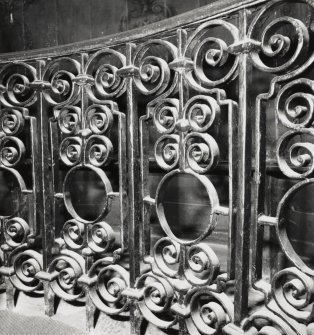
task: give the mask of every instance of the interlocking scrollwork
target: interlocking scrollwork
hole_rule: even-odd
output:
[[[313,156],[312,109],[313,98],[312,81],[307,76],[307,70],[313,63],[313,55],[310,49],[312,41],[312,35],[307,22],[294,11],[288,13],[283,10],[284,3],[280,1],[273,1],[263,7],[253,19],[248,31],[249,38],[253,39],[254,46],[250,55],[253,64],[259,71],[271,74],[268,92],[259,94],[256,99],[256,126],[255,146],[257,159],[255,163],[256,169],[255,190],[257,197],[255,204],[256,225],[253,249],[256,253],[254,257],[258,258],[262,249],[262,229],[267,229],[264,225],[270,224],[280,245],[280,250],[293,266],[277,270],[271,280],[271,290],[262,288],[260,270],[253,273],[253,286],[265,294],[264,306],[248,317],[242,327],[245,333],[294,334],[306,334],[305,325],[311,322],[313,271],[298,254],[288,233],[288,222],[286,218],[286,212],[289,205],[294,196],[312,182],[313,164]],[[267,131],[265,127],[269,121],[269,116],[264,117],[266,103],[273,103],[277,124],[278,134],[275,139],[276,145],[275,159],[279,169],[283,175],[291,180],[290,188],[286,189],[279,202],[275,205],[277,209],[275,214],[269,214],[262,206],[265,200],[265,185],[266,175],[265,166],[267,142],[265,138]],[[312,4],[300,1],[299,5],[302,10],[313,11]],[[254,265],[259,268],[263,266],[257,258]],[[267,109],[267,113],[271,115],[271,109]],[[280,14],[276,15],[276,9]]]
[[[60,145],[60,159],[68,166],[74,166],[82,162],[88,163],[94,166],[101,166],[105,164],[108,164],[112,150],[112,144],[110,139],[103,134],[110,131],[111,124],[113,119],[112,112],[107,106],[97,105],[91,105],[83,115],[78,107],[67,106],[60,110],[55,111],[61,131],[66,134],[76,134],[76,136],[65,137]],[[81,127],[84,123],[87,127],[85,128]],[[79,120],[81,124],[79,127]]]
[[[105,49],[95,53],[88,61],[86,65],[85,71],[88,76],[93,79],[93,85],[87,86],[87,91],[89,96],[93,101],[98,102],[102,100],[106,100],[120,95],[124,92],[125,88],[125,80],[117,75],[117,70],[125,66],[126,60],[124,55],[111,49]]]
[[[314,319],[314,268],[295,244],[287,214],[296,194],[308,191],[313,182],[314,158],[313,29],[312,24],[313,4],[310,0],[237,2],[222,9],[220,3],[212,4],[198,17],[191,15],[185,23],[184,15],[161,31],[151,28],[142,34],[137,31],[106,39],[62,49],[56,53],[50,50],[8,61],[0,59],[0,197],[4,204],[0,209],[1,274],[7,289],[8,305],[14,307],[13,290],[45,296],[45,313],[51,317],[55,311],[55,298],[85,304],[88,332],[97,323],[94,315],[96,310],[119,319],[130,319],[133,333],[141,333],[143,319],[164,330],[196,335],[230,334],[308,335]],[[275,178],[287,181],[279,196],[267,194]],[[189,210],[200,207],[195,216]],[[200,192],[193,196],[192,185]]]
[[[128,287],[128,272],[117,263],[125,248],[127,241],[124,225],[125,213],[125,171],[125,117],[118,109],[117,102],[107,99],[120,97],[125,91],[125,80],[117,74],[125,66],[126,60],[123,54],[112,49],[105,48],[90,55],[82,54],[80,58],[64,57],[54,60],[46,65],[43,77],[46,87],[43,93],[44,98],[53,109],[53,116],[50,120],[50,135],[54,176],[55,209],[63,205],[67,213],[59,238],[54,239],[60,254],[53,257],[46,273],[42,272],[39,276],[56,296],[67,301],[85,301],[87,310],[92,311],[96,308],[108,314],[121,314],[127,309],[126,298],[121,295],[124,288]],[[104,197],[97,214],[86,217],[77,209],[72,189],[74,180],[78,174],[93,175],[97,177],[98,186]],[[118,232],[107,218],[113,204],[120,212]],[[67,171],[59,182],[59,162]],[[111,179],[113,166],[117,166],[116,176],[113,184]],[[107,255],[106,262],[100,261]],[[59,219],[55,216],[55,226]],[[119,179],[118,190],[116,184]]]
[[[101,253],[106,251],[111,248],[115,240],[114,232],[110,225],[103,221],[100,221],[93,224],[88,230],[87,245],[90,249],[96,253]],[[66,222],[63,227],[63,238],[68,247],[74,250],[82,249],[84,246],[85,225],[81,222],[74,219],[71,219]]]
[[[167,329],[172,326],[177,322],[176,320],[170,311],[170,307],[172,303],[175,298],[175,292],[172,286],[169,281],[165,278],[149,273],[140,277],[137,282],[136,287],[138,290],[142,291],[143,298],[138,304],[140,310],[145,318],[151,322],[159,327]]]
[[[127,310],[128,306],[127,298],[123,296],[123,292],[129,285],[129,273],[121,266],[117,264],[107,264],[106,259],[97,261],[91,269],[89,275],[93,281],[90,291],[90,297],[98,309],[110,315],[117,315],[123,313]],[[100,263],[104,263],[105,266],[99,267]]]
[[[4,104],[2,105],[10,107],[15,106],[26,107],[32,105],[36,100],[36,95],[34,91],[30,86],[31,82],[35,81],[36,77],[36,71],[34,67],[28,64],[23,62],[18,63],[5,65],[1,70],[0,75],[0,101]]]
[[[64,57],[62,58],[53,60],[52,62],[49,62],[44,71],[43,76],[43,81],[49,84],[49,89],[44,90],[44,95],[46,100],[52,105],[65,105],[70,104],[77,101],[79,93],[79,86],[76,84],[75,79],[79,74],[81,70],[81,66],[78,61],[69,57]]]
[[[197,28],[189,39],[185,48],[184,53],[185,57],[192,59],[193,63],[193,70],[187,74],[187,79],[192,86],[197,90],[208,92],[212,88],[222,84],[232,79],[236,73],[238,61],[238,57],[233,55],[228,52],[228,47],[239,40],[238,29],[231,23],[218,19],[203,24]],[[214,35],[213,32],[218,26],[223,32],[219,37]],[[220,37],[224,35],[224,39]]]
[[[217,216],[221,214],[228,215],[229,209],[220,206],[216,188],[205,174],[214,170],[220,159],[220,151],[217,140],[217,128],[221,121],[222,110],[227,110],[229,122],[235,105],[226,99],[224,90],[212,88],[223,84],[235,78],[238,58],[227,51],[229,45],[238,41],[238,32],[236,27],[221,20],[213,20],[212,22],[201,25],[184,44],[184,32],[178,31],[179,42],[176,59],[170,60],[170,75],[165,63],[163,67],[166,78],[173,77],[173,85],[168,90],[150,91],[151,95],[160,94],[159,100],[155,98],[148,104],[146,115],[141,118],[142,148],[145,148],[145,127],[152,126],[158,134],[154,143],[154,158],[158,166],[167,172],[158,184],[154,200],[148,192],[144,194],[145,207],[155,206],[158,221],[167,236],[158,240],[153,247],[152,254],[144,257],[144,262],[150,266],[151,271],[139,277],[136,283],[136,288],[140,296],[138,306],[145,318],[160,328],[176,327],[179,320],[185,323],[188,332],[199,334],[218,334],[225,325],[233,321],[233,305],[229,297],[223,293],[223,285],[219,285],[220,263],[215,252],[205,240],[215,229],[217,222]],[[182,239],[174,233],[167,219],[164,198],[167,186],[173,179],[191,177],[203,186],[208,205],[206,226],[196,238]],[[227,41],[209,35],[217,26],[229,34]],[[209,95],[194,94],[188,99],[183,99],[183,92],[188,87]],[[218,67],[224,73],[221,78],[210,77],[209,69]],[[152,67],[149,79],[156,81],[162,70]],[[208,296],[204,306],[197,305],[197,299],[204,295]],[[212,316],[212,320],[206,319],[205,310]],[[147,96],[149,91],[139,90]],[[142,159],[148,159],[144,152]],[[140,79],[135,79],[137,87]],[[178,90],[179,98],[174,95]],[[232,148],[229,148],[231,157]],[[144,220],[144,225],[149,223]],[[228,135],[232,138],[232,132]]]
[[[192,334],[204,334],[208,335],[219,334],[225,325],[233,321],[233,305],[230,299],[223,293],[215,293],[205,288],[202,289],[191,291],[187,297],[186,303],[188,304],[190,311],[190,317],[186,321],[188,331]]]
[[[31,65],[21,62],[20,63],[4,65],[0,71],[1,91],[0,99],[2,106],[0,116],[0,168],[2,187],[8,190],[4,196],[2,192],[2,200],[8,197],[8,201],[3,200],[6,204],[1,207],[0,219],[1,223],[1,233],[3,237],[1,247],[4,259],[0,268],[0,272],[15,289],[26,292],[42,292],[42,284],[35,275],[43,269],[42,255],[38,251],[38,246],[34,246],[34,238],[38,231],[36,212],[38,185],[36,175],[36,166],[35,162],[37,137],[36,120],[28,108],[34,104],[37,98],[31,84],[36,78],[36,69]]]
[[[177,48],[170,42],[163,40],[157,39],[155,40],[151,40],[141,45],[137,50],[134,56],[134,66],[138,69],[139,73],[138,77],[135,77],[135,84],[142,94],[147,95],[158,95],[172,89],[176,84],[176,78],[173,78],[173,74],[170,70],[169,63],[177,57]],[[153,53],[156,52],[157,56]]]
[[[60,255],[53,259],[49,266],[48,270],[51,275],[51,281],[50,285],[55,294],[59,297],[67,301],[73,301],[83,296],[84,292],[82,288],[78,284],[78,278],[84,274],[85,268],[85,263],[83,258],[75,252],[67,250],[63,250]]]
[[[274,298],[281,309],[289,316],[299,321],[311,320],[312,316],[311,307],[313,303],[314,283],[313,279],[302,272],[295,268],[287,268],[282,270],[275,275],[272,281],[272,289]]]
[[[276,335],[285,335],[289,334],[294,335],[299,333],[294,330],[291,326],[275,314],[268,310],[263,310],[252,314],[244,323],[243,328],[246,334],[254,334],[258,335],[262,334],[269,335],[273,334]]]
[[[178,101],[167,99],[163,102],[159,102],[155,107],[154,116],[154,122],[159,132],[166,135],[161,136],[156,142],[155,147],[155,154],[156,160],[160,167],[169,170],[173,169],[179,162],[179,133],[187,134],[183,140],[186,153],[187,165],[196,172],[201,173],[205,173],[217,165],[219,158],[219,149],[215,139],[209,134],[205,133],[212,125],[216,117],[219,118],[220,108],[216,100],[210,97],[202,96],[195,96],[188,101],[185,106],[183,111],[185,118],[178,118]]]
[[[33,250],[26,250],[11,256],[13,269],[14,269],[10,279],[14,286],[19,290],[26,292],[38,291],[42,291],[42,283],[37,277],[36,279],[36,274],[40,272],[43,268],[42,255],[37,252]]]

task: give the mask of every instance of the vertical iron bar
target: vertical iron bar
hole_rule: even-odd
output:
[[[52,187],[51,183],[49,161],[50,157],[46,154],[49,152],[49,121],[48,110],[45,106],[42,91],[38,90],[37,93],[38,109],[37,111],[39,143],[39,157],[40,167],[38,173],[39,173],[40,187],[40,197],[39,195],[40,202],[38,207],[39,211],[41,228],[43,255],[43,271],[47,271],[50,262],[52,258],[52,251],[54,244],[54,227],[52,217],[53,212],[52,203],[53,205],[52,196]],[[48,282],[44,282],[45,298],[45,313],[50,316],[54,314],[54,296],[52,293]],[[42,70],[46,62],[38,60],[37,63],[37,72],[38,80],[42,80]]]
[[[89,286],[84,284],[85,298],[86,299],[85,306],[85,312],[86,318],[85,325],[86,333],[89,334],[93,331],[94,327],[95,319],[95,313],[96,309],[91,298],[89,294]],[[82,130],[85,131],[86,129],[85,111],[87,110],[89,102],[88,94],[86,92],[86,83],[82,83],[79,88],[80,88],[80,98],[81,118],[81,122]],[[82,250],[82,254],[85,260],[85,271],[87,274],[89,270],[93,263],[94,258],[91,250],[88,246]],[[81,70],[81,74],[85,75],[85,68],[88,58],[88,54],[83,52],[80,56]],[[83,237],[85,245],[87,246],[88,238],[88,231],[92,227],[86,226],[86,232]],[[86,154],[84,149],[83,154],[83,166],[86,162]],[[82,142],[83,140],[82,146],[84,147],[87,139],[83,135]]]
[[[227,272],[231,280],[235,278],[235,253],[236,247],[235,243],[236,229],[236,219],[238,179],[238,145],[239,141],[238,136],[238,106],[234,102],[230,102],[230,104],[228,107],[229,112],[228,113],[228,162],[229,184],[229,209],[230,207],[229,218],[228,245],[229,250],[227,262]]]
[[[189,91],[185,76],[186,71],[186,67],[179,67],[175,69],[178,73],[179,107],[179,119],[182,127],[180,132],[179,153],[179,168],[184,171],[186,168],[186,161],[185,138],[189,129],[187,125],[187,121],[184,114],[184,107],[189,97]],[[177,29],[178,58],[183,57],[186,44],[187,40],[187,35],[186,31],[182,29]],[[181,280],[185,278],[185,271],[187,264],[187,248],[181,244],[180,249],[180,260],[178,274]],[[188,331],[187,330],[185,321],[184,317],[178,315],[179,333],[181,335],[186,335]],[[183,289],[179,294],[179,303],[184,305],[184,297],[186,293],[186,289]]]
[[[8,310],[12,310],[15,306],[14,301],[14,296],[15,290],[13,285],[9,277],[7,276],[3,276],[5,286],[6,300],[6,307]],[[8,246],[4,244],[4,229],[5,219],[2,217],[0,217],[0,221],[1,233],[0,238],[1,244],[1,248],[3,252],[3,261],[4,265],[9,266],[9,255],[11,250],[7,248],[9,247]]]
[[[235,313],[235,324],[240,325],[241,321],[247,316],[248,308],[249,269],[249,246],[250,232],[251,210],[251,129],[250,114],[251,110],[249,102],[248,87],[250,86],[251,74],[251,67],[249,63],[247,53],[241,53],[239,57],[239,126],[238,130],[239,150],[238,161],[239,159],[238,184],[238,210],[236,240],[235,271],[235,295],[234,299]],[[240,40],[246,40],[247,16],[247,10],[245,9],[240,12],[239,20]]]
[[[141,183],[142,199],[150,196],[149,191],[148,180],[149,162],[149,158],[147,153],[149,152],[149,145],[148,141],[149,137],[149,130],[146,122],[146,114],[140,118],[140,129],[139,127],[140,135],[140,144],[141,156],[140,160],[141,166]],[[152,206],[150,203],[144,202],[142,210],[142,221],[141,234],[142,232],[141,240],[143,244],[141,250],[143,257],[151,255],[150,254],[151,235],[150,220],[151,210]]]
[[[178,79],[179,101],[179,119],[182,123],[185,118],[183,112],[185,103],[188,99],[188,89],[185,80],[185,67],[177,67],[176,70],[178,74]],[[186,157],[185,153],[184,140],[186,136],[186,132],[189,128],[180,131],[179,154],[179,166],[183,171],[186,167]],[[179,58],[183,57],[185,45],[186,45],[187,35],[186,31],[180,28],[177,32],[178,54]]]
[[[126,79],[127,93],[127,105],[128,109],[127,114],[127,125],[126,136],[128,145],[127,150],[128,170],[127,168],[128,178],[128,205],[129,227],[129,244],[130,254],[132,261],[130,265],[130,285],[133,286],[137,277],[138,277],[140,268],[139,263],[139,250],[138,246],[139,242],[139,222],[140,218],[139,203],[139,193],[137,188],[139,180],[139,142],[138,113],[136,100],[134,95],[133,82],[132,76],[128,76]],[[131,63],[133,44],[127,44],[127,58],[129,63]]]
[[[125,115],[118,111],[118,115],[119,139],[119,150],[118,148],[119,156],[118,160],[119,164],[119,191],[120,195],[119,199],[120,209],[120,222],[121,226],[120,229],[122,249],[122,254],[126,248],[128,250],[128,236],[127,232],[128,230],[128,226],[126,214],[127,202],[127,195],[125,191],[126,184],[127,180],[126,171],[127,166],[126,159],[126,136],[125,132],[126,124],[126,120]]]
[[[38,128],[40,152],[40,174],[41,186],[40,188],[41,192],[40,196],[41,200],[41,210],[39,211],[41,214],[41,222],[43,241],[43,267],[45,272],[51,259],[51,252],[54,241],[54,229],[51,218],[52,216],[52,204],[51,197],[52,193],[50,179],[49,155],[46,155],[49,151],[48,145],[49,141],[49,134],[48,109],[44,107],[43,94],[40,90],[37,91],[38,105]],[[38,78],[41,80],[44,63],[43,61],[38,61],[37,64]]]
[[[256,100],[255,132],[255,156],[254,189],[254,213],[253,222],[254,226],[252,232],[252,284],[254,285],[258,280],[262,278],[262,273],[263,263],[262,259],[263,249],[262,245],[263,241],[264,229],[258,222],[258,217],[260,213],[264,212],[265,177],[266,171],[266,160],[265,151],[266,147],[265,142],[266,123],[265,118],[265,114],[261,112],[261,106],[262,100],[260,96]]]
[[[129,242],[130,268],[130,287],[133,288],[140,273],[140,223],[141,213],[140,190],[139,185],[141,180],[140,175],[140,163],[139,140],[139,124],[137,103],[134,90],[133,82],[134,80],[132,70],[126,78],[127,108],[126,130],[127,154],[127,160],[128,164],[127,169],[128,182],[127,187],[128,200]],[[135,334],[139,334],[140,322],[140,316],[135,302],[131,300],[130,305],[131,327],[131,333]],[[127,66],[132,67],[132,52],[134,48],[134,44],[128,43],[126,46],[126,50]]]
[[[86,92],[86,83],[81,83],[79,87],[80,91],[80,100],[81,126],[84,133],[87,129],[86,128],[85,111],[87,110],[89,101],[88,96]],[[86,273],[87,273],[92,264],[93,260],[93,257],[90,249],[88,247],[83,249],[82,253],[84,257],[85,261],[85,269]],[[84,74],[85,65],[88,59],[88,54],[84,53],[83,52],[80,56],[81,64],[81,74]],[[85,245],[87,245],[88,236],[87,232],[89,228],[90,227],[86,226],[86,234],[83,235]],[[87,139],[85,136],[82,136],[82,147],[84,147],[86,143]],[[84,149],[83,151],[83,160],[82,158],[83,165],[86,164],[86,160],[87,160],[85,156],[86,154]]]
[[[40,225],[37,219],[38,208],[38,204],[37,197],[40,187],[40,181],[37,175],[39,161],[38,163],[38,143],[37,128],[37,119],[33,117],[29,118],[30,123],[31,145],[31,149],[32,155],[31,159],[32,163],[32,189],[33,193],[31,197],[31,202],[33,203],[29,207],[29,220],[32,221],[32,225],[33,233],[36,237],[40,235]]]

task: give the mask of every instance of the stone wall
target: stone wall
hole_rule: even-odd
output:
[[[111,34],[141,26],[194,9],[214,1],[212,0],[23,0],[0,0],[0,52],[8,52],[56,46],[89,39]]]

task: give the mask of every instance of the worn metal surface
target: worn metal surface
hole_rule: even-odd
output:
[[[314,60],[311,21],[314,11],[311,2],[259,1],[221,1],[173,21],[168,20],[160,31],[160,24],[151,25],[144,34],[137,31],[63,48],[3,57],[0,72],[1,129],[0,152],[0,171],[16,182],[10,183],[16,204],[14,212],[1,214],[1,245],[3,256],[0,272],[6,284],[8,308],[14,307],[13,290],[45,294],[46,315],[53,315],[56,299],[86,304],[86,332],[93,330],[96,309],[106,314],[123,316],[130,319],[132,333],[141,334],[145,320],[162,329],[172,329],[182,334],[272,334],[309,335],[313,319],[314,273],[310,263],[298,253],[287,230],[286,210],[295,195],[313,183],[313,86],[310,70]],[[284,193],[271,202],[267,193],[269,167],[291,184]],[[101,189],[101,205],[95,202],[92,212],[81,211],[76,199],[84,198],[94,178]],[[183,185],[196,185],[204,203],[201,211],[186,224],[181,213],[189,213],[197,203],[183,203],[190,190]],[[227,225],[226,263],[211,239],[223,224]],[[152,171],[158,171],[161,177],[155,189],[151,184]],[[174,196],[176,202],[168,199],[174,184],[180,189]],[[75,177],[83,184],[75,189]],[[160,228],[156,237],[154,221]]]

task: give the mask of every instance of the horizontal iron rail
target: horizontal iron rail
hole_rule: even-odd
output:
[[[123,45],[129,42],[140,42],[146,38],[155,36],[162,37],[163,34],[168,35],[171,33],[175,34],[176,29],[181,28],[198,25],[204,21],[215,18],[239,13],[241,9],[253,7],[267,2],[267,0],[245,0],[241,1],[233,0],[221,0],[185,13],[145,26],[145,29],[142,27],[115,34],[109,35],[104,37],[92,39],[60,46],[16,52],[0,54],[0,64],[16,60],[21,61],[25,61],[51,57],[56,57],[74,54],[86,51],[93,51],[101,48],[105,46],[111,47]]]

